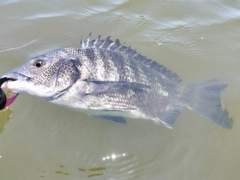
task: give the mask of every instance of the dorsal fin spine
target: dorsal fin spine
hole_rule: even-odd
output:
[[[91,36],[91,32],[88,36],[86,41],[82,41],[81,43],[83,48],[97,48],[102,49],[111,50],[115,52],[122,53],[133,58],[133,59],[158,72],[163,74],[167,74],[167,76],[171,81],[179,83],[181,80],[178,76],[178,75],[172,72],[172,71],[165,67],[152,60],[147,58],[146,56],[142,56],[141,54],[137,53],[137,51],[132,49],[131,46],[127,47],[120,43],[119,39],[117,39],[114,41],[110,40],[111,36],[107,36],[105,39],[101,39],[101,37],[99,34],[98,36],[95,40],[91,40],[90,38]]]

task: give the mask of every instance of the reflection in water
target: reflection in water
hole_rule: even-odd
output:
[[[86,176],[87,177],[92,178],[90,177],[100,176],[105,174],[106,167],[96,167],[92,168],[78,168],[78,170],[82,173],[84,174],[80,174],[80,177]],[[58,170],[54,172],[56,173],[55,174],[68,176],[69,175],[71,174],[62,170]],[[65,167],[62,165],[59,167],[63,169]],[[40,178],[44,178],[46,176],[40,176]]]
[[[87,169],[83,168],[78,168],[79,171],[88,175],[86,176],[90,178],[91,177],[92,177],[104,175],[106,173],[104,172],[106,169],[106,167],[94,167],[96,168],[91,168]]]
[[[102,166],[98,166],[100,167],[86,168],[82,168],[84,167],[78,168],[78,173],[75,174],[80,178],[90,178],[92,177],[105,175],[106,173],[107,168]],[[39,178],[48,178],[53,177],[51,176],[55,174],[58,177],[66,177],[66,179],[69,175],[71,177],[74,173],[73,174],[67,171],[71,168],[70,167],[66,167],[62,165],[59,167],[62,168],[55,171],[51,174],[46,174],[46,173],[45,169],[40,176],[39,174]],[[1,155],[0,157],[1,159]],[[77,170],[76,168],[75,170]]]
[[[0,113],[0,133],[2,133],[6,124],[10,121],[11,117],[11,116],[13,112],[11,108],[6,108],[8,109],[1,110]]]
[[[88,170],[90,171],[99,171],[107,169],[104,167],[96,167],[98,168],[92,168]]]
[[[69,173],[60,171],[55,171],[56,175],[57,174],[69,175]]]
[[[103,161],[108,160],[115,160],[117,158],[121,157],[125,157],[126,155],[124,152],[123,154],[117,155],[113,154],[109,156],[103,157],[102,159]]]
[[[104,173],[95,173],[97,174],[92,174],[88,175],[88,177],[92,177],[104,175]]]

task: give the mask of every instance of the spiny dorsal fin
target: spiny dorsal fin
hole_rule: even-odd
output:
[[[165,67],[150,59],[149,59],[145,56],[143,56],[130,47],[125,46],[120,43],[119,39],[117,39],[114,41],[110,39],[111,37],[112,36],[108,36],[104,39],[101,39],[101,35],[98,35],[97,39],[91,40],[91,32],[88,36],[86,41],[82,40],[81,39],[81,44],[82,48],[96,48],[110,50],[117,52],[119,52],[131,57],[133,57],[135,60],[140,62],[146,66],[150,68],[154,69],[160,73],[165,74],[166,74],[166,76],[174,82],[181,82],[181,80],[178,75],[174,73]]]

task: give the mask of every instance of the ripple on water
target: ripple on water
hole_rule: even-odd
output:
[[[47,18],[45,19],[50,18],[63,17],[68,15],[68,13],[66,10],[65,12],[61,11],[62,12],[51,12],[41,13],[43,12],[29,16],[24,17],[25,20],[33,20],[42,19]]]
[[[4,0],[0,2],[1,7],[3,5],[9,5],[15,3],[23,1],[21,0]]]

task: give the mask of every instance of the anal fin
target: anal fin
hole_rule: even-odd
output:
[[[155,118],[152,118],[152,121],[157,124],[160,125],[162,125],[171,129],[172,129],[172,127],[174,124],[177,118],[180,114],[180,109],[176,109],[172,110],[165,113],[167,114],[164,114],[164,116],[159,117]]]

